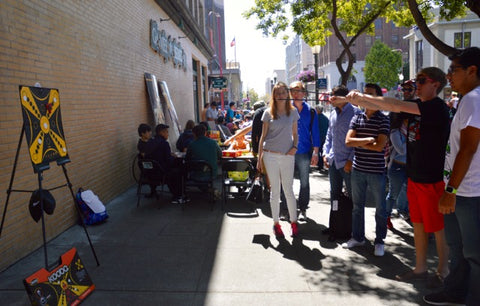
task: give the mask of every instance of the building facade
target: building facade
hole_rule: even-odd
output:
[[[136,155],[137,127],[140,123],[154,123],[144,77],[145,71],[154,74],[159,81],[166,81],[182,127],[188,119],[196,119],[208,97],[208,70],[215,53],[207,36],[208,30],[207,17],[210,10],[206,0],[171,0],[91,1],[32,0],[27,2],[11,0],[0,1],[0,104],[2,117],[0,124],[2,131],[0,166],[3,170],[0,174],[0,187],[7,189],[13,170],[13,164],[23,123],[18,85],[33,85],[38,82],[43,87],[58,89],[59,93],[66,144],[71,162],[66,165],[73,188],[92,189],[105,203],[124,192],[135,183],[131,173],[133,159]],[[42,245],[41,224],[34,222],[29,214],[28,205],[30,193],[11,192],[0,242],[0,271]],[[67,188],[51,190],[57,204],[54,214],[45,216],[47,241],[76,223],[77,217],[73,200]],[[12,189],[33,190],[38,188],[38,180],[32,169],[26,142],[21,143]],[[43,188],[48,189],[66,183],[61,168],[52,162],[50,169],[43,172]],[[157,33],[167,47],[152,39],[152,33]],[[219,6],[223,6],[223,1],[214,1]],[[4,204],[5,194],[0,199]]]
[[[433,22],[428,25],[433,34],[448,45],[460,49],[476,46],[480,46],[480,20],[477,15],[470,11],[464,18],[456,18],[450,21],[445,21],[439,20],[438,15]],[[405,38],[409,45],[409,66],[410,74],[413,78],[417,72],[423,67],[427,67],[434,66],[439,68],[446,72],[450,64],[450,60],[444,55],[437,50],[425,39],[420,31],[417,27],[413,27]],[[451,89],[447,83],[442,98],[449,98]]]
[[[408,29],[403,27],[397,27],[391,22],[387,22],[382,18],[375,21],[375,36],[362,34],[358,37],[351,49],[355,59],[352,75],[347,84],[348,89],[358,89],[362,90],[365,83],[363,71],[365,64],[365,58],[375,40],[380,40],[391,48],[401,51],[404,61],[408,60],[408,42],[402,39],[408,32]],[[321,47],[318,57],[319,64],[318,77],[327,79],[327,88],[319,92],[330,92],[332,88],[340,84],[340,74],[336,65],[336,60],[343,50],[342,45],[335,35],[331,35],[326,40],[326,44]],[[294,79],[296,75],[303,70],[314,70],[314,59],[311,48],[300,38],[296,37],[286,50],[286,63],[288,79]],[[313,85],[307,88],[310,91],[314,90]],[[344,59],[343,67],[346,68],[347,64]]]

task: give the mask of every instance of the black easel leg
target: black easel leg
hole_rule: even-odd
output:
[[[23,138],[24,132],[25,132],[25,128],[22,124],[22,129],[20,135],[19,142],[17,146],[17,149],[14,161],[13,168],[10,181],[8,190],[7,191],[7,196],[5,204],[4,210],[0,227],[0,237],[2,236],[1,235],[5,219],[7,209],[10,195],[12,188],[14,178],[16,170],[17,163],[20,149]]]
[[[78,205],[77,206],[77,201],[74,193],[72,187],[72,185],[68,177],[67,172],[65,165],[66,164],[62,164],[62,169],[64,174],[67,181],[67,184],[70,191],[72,197],[74,201],[74,205],[79,216],[82,224],[82,226],[86,235],[91,249],[97,264],[98,267],[100,264],[95,251],[89,235],[86,226],[82,217],[82,214]]]
[[[38,180],[40,199],[41,217],[42,223],[42,227],[43,245],[45,261],[45,269],[49,270],[48,259],[47,250],[46,231],[45,227],[44,208],[44,202],[42,188],[42,179],[43,179],[42,175],[42,171],[38,171]]]

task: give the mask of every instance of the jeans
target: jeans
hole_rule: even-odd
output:
[[[363,172],[353,169],[351,174],[353,208],[352,215],[352,237],[356,240],[361,242],[365,240],[365,218],[364,216],[367,188],[373,193],[369,196],[376,208],[375,218],[376,224],[376,233],[375,244],[383,244],[387,231],[387,220],[385,195],[385,174],[379,174]]]
[[[445,235],[446,241],[449,248],[449,257],[450,261],[449,268],[450,272],[444,281],[444,292],[449,296],[456,299],[463,299],[466,297],[468,289],[468,283],[469,265],[463,254],[463,246],[461,233],[456,213],[452,213],[444,215]]]
[[[310,170],[311,154],[307,153],[303,154],[295,154],[295,168],[299,176],[300,183],[300,187],[298,205],[299,210],[307,210],[310,198],[310,191],[309,178]]]
[[[393,162],[387,173],[389,181],[389,192],[386,199],[386,205],[387,216],[391,215],[393,207],[396,206],[398,211],[407,215],[408,211],[408,202],[406,194],[407,188],[407,184],[406,165],[404,165]]]
[[[458,297],[467,292],[467,305],[480,305],[480,207],[480,197],[467,197],[457,196],[456,201],[455,214],[445,215],[445,231],[447,242],[450,248],[451,256],[451,276],[446,277],[445,292],[453,297]],[[460,251],[463,244],[463,255]]]
[[[270,203],[272,214],[273,222],[279,222],[280,204],[280,192],[282,188],[285,194],[291,223],[297,221],[297,209],[295,196],[293,190],[294,168],[294,155],[286,155],[268,152],[263,152],[263,159],[264,163],[270,182]]]
[[[346,189],[348,194],[350,198],[352,198],[351,177],[351,173],[346,173],[343,168],[337,169],[334,161],[329,168],[330,193],[331,204],[335,200],[339,200],[343,187],[343,183],[345,182]]]

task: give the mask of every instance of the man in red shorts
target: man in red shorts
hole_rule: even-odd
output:
[[[437,96],[446,84],[447,80],[444,72],[434,66],[421,69],[416,78],[417,94],[421,101],[412,103],[388,97],[374,97],[356,92],[350,92],[346,99],[353,103],[367,107],[376,107],[387,111],[409,113],[407,145],[407,174],[408,180],[407,191],[411,220],[414,227],[414,235],[416,254],[416,265],[414,269],[396,276],[398,281],[411,281],[417,279],[426,279],[428,275],[427,254],[429,233],[434,233],[439,261],[433,283],[440,283],[449,274],[448,263],[448,248],[445,240],[443,215],[438,212],[438,202],[444,191],[443,172],[446,146],[449,134],[449,117],[448,108],[442,99]]]

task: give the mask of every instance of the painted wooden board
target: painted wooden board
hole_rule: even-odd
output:
[[[172,151],[176,151],[176,143],[179,137],[182,132],[182,130],[173,102],[169,93],[168,86],[165,81],[158,81],[158,87],[160,90],[161,96],[160,98],[163,111],[165,118],[165,122],[169,127],[169,140],[170,146]]]
[[[161,123],[165,124],[165,118],[163,110],[161,105],[158,87],[157,82],[155,75],[148,73],[144,73],[144,75],[150,102],[153,114],[154,114],[155,126]],[[155,129],[155,127],[152,128]]]

